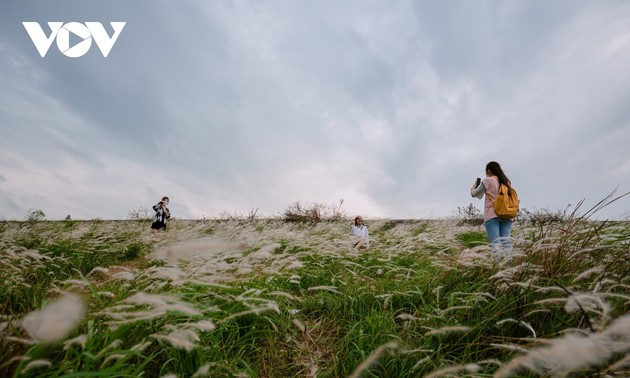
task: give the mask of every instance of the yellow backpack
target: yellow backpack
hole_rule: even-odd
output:
[[[513,219],[518,215],[519,211],[519,205],[520,203],[518,195],[515,189],[511,185],[507,186],[501,183],[498,190],[498,194],[493,203],[493,207],[495,212],[498,217],[506,219]]]

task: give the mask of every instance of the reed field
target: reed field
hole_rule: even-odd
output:
[[[591,220],[596,208],[569,214],[530,213],[514,223],[512,234],[514,248],[509,258],[493,259],[482,224],[460,218],[421,220],[364,219],[370,231],[370,249],[356,251],[349,248],[351,218],[319,219],[315,222],[253,217],[195,220],[173,219],[164,235],[153,237],[147,220],[35,221],[2,221],[0,225],[0,377],[529,377],[542,376],[583,377],[629,377],[630,373],[630,222]],[[616,206],[610,197],[598,206]]]

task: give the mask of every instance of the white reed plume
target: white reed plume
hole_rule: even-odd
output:
[[[417,361],[411,369],[412,372],[416,370],[429,361],[431,357],[429,356],[427,356]]]
[[[288,281],[289,283],[298,284],[300,283],[301,277],[297,275],[292,275],[289,279]]]
[[[105,367],[110,361],[112,361],[124,358],[127,356],[124,354],[111,354],[101,363],[100,367],[101,369]]]
[[[444,286],[442,285],[440,285],[430,291],[436,295],[436,301],[439,302],[440,298],[440,294],[441,288],[442,290]]]
[[[418,320],[422,320],[410,314],[403,313],[398,315],[397,314],[396,319],[397,319],[405,321]]]
[[[521,287],[526,289],[533,288],[539,288],[539,286],[533,284],[540,278],[537,276],[532,276],[525,281],[523,282],[516,282],[511,284],[514,286]]]
[[[551,341],[551,345],[531,350],[529,354],[515,358],[509,363],[500,368],[495,374],[496,378],[513,376],[519,372],[525,370],[549,376],[562,376],[588,368],[604,366],[612,357],[627,354],[630,350],[630,314],[617,319],[602,332],[592,334],[586,337],[574,335],[568,335]]]
[[[472,248],[463,250],[457,258],[456,263],[463,267],[488,266],[492,263],[491,255],[489,252],[490,248],[487,246],[479,246]]]
[[[620,283],[616,283],[616,284],[609,287],[607,291],[610,291],[617,288],[621,288],[623,290],[627,292],[630,292],[630,285]]]
[[[302,322],[297,319],[292,319],[292,322],[301,332],[305,332],[306,331],[306,327],[305,326]]]
[[[132,272],[134,270],[126,266],[120,265],[113,265],[109,267],[110,272],[116,270],[114,271]]]
[[[273,292],[269,292],[268,295],[273,296],[280,296],[285,297],[290,300],[294,301],[303,301],[303,299],[299,298],[296,297],[291,294],[285,292],[279,291],[271,291]]]
[[[223,323],[235,318],[250,314],[260,315],[261,313],[272,310],[278,314],[281,312],[275,302],[267,302],[264,306],[248,310],[233,314],[222,319],[216,323]]]
[[[35,341],[49,343],[59,341],[65,338],[76,327],[83,317],[85,312],[85,306],[81,298],[75,294],[67,293],[62,296],[52,301],[41,310],[32,312],[26,315],[22,321],[22,326]]]
[[[87,340],[87,335],[83,334],[71,339],[64,341],[64,345],[63,349],[66,350],[70,349],[71,346],[76,345],[80,346],[82,350],[85,350],[85,348]]]
[[[111,278],[117,280],[129,281],[133,281],[135,277],[133,273],[124,271],[122,271],[112,274],[111,273]]]
[[[206,363],[197,370],[191,377],[192,378],[210,377],[209,371],[212,366],[216,365],[216,363]]]
[[[447,271],[451,271],[455,270],[455,268],[447,263],[443,262],[440,260],[432,259],[431,264],[433,266],[442,270]]]
[[[37,250],[27,250],[22,252],[23,255],[31,258],[38,261],[43,260],[51,260],[51,257],[44,255],[40,254]]]
[[[90,282],[79,280],[74,280],[70,279],[72,280],[66,280],[61,282],[62,285],[68,285],[77,286],[81,288],[85,288],[90,286]]]
[[[142,352],[152,344],[152,342],[145,342],[143,343],[137,344],[131,347],[130,350],[130,351],[135,352]]]
[[[346,261],[342,261],[341,264],[346,265],[350,265],[358,267],[364,270],[366,270],[368,269],[364,266],[358,263],[352,261],[344,260]]]
[[[377,298],[384,298],[383,304],[383,308],[387,308],[391,299],[393,295],[394,294],[382,294],[380,295],[376,295]]]
[[[333,286],[328,286],[322,285],[324,286],[318,286],[310,287],[306,290],[311,291],[317,291],[322,290],[331,292],[337,294],[341,294],[337,289],[337,287]]]
[[[606,368],[607,371],[621,372],[630,373],[630,355],[625,356],[625,357]]]
[[[355,370],[348,378],[359,378],[365,370],[367,370],[374,362],[380,358],[381,354],[386,351],[396,349],[400,346],[395,342],[390,342],[380,346],[373,351]]]
[[[482,302],[487,302],[489,298],[490,300],[494,301],[498,300],[493,295],[487,292],[475,292],[471,293],[463,292],[454,292],[450,295],[461,297],[460,296],[468,297],[472,297],[472,301],[473,303]],[[466,303],[471,302],[471,300],[470,299],[466,299],[462,301]]]
[[[9,366],[15,362],[23,361],[27,361],[31,360],[31,357],[23,355],[22,356],[18,356],[11,358],[6,361],[1,365],[0,364],[0,369],[2,369],[8,366]]]
[[[519,325],[528,329],[532,334],[535,339],[537,336],[535,331],[532,326],[528,323],[523,321],[518,321],[514,319],[508,318],[499,321],[495,324],[499,326],[505,323],[515,323]]]
[[[123,342],[122,341],[121,339],[116,339],[102,349],[100,350],[95,359],[98,359],[105,355],[108,351],[113,350],[121,346]]]
[[[151,278],[157,279],[161,279],[170,280],[175,284],[183,283],[182,278],[183,274],[182,270],[176,267],[152,267],[148,272],[151,276]]]
[[[238,301],[243,301],[243,300],[252,298],[252,295],[257,296],[258,296],[263,292],[259,289],[251,288],[242,293],[235,298]]]
[[[3,338],[3,341],[10,341],[18,343],[29,346],[36,344],[36,342],[32,340],[25,339],[17,337],[9,336],[7,336]]]
[[[573,283],[577,282],[590,277],[592,275],[601,273],[605,267],[599,266],[587,270],[581,273],[573,279]]]
[[[436,352],[432,349],[426,349],[418,348],[416,349],[409,349],[411,350],[406,349],[402,349],[398,352],[402,355],[407,355],[417,353],[432,353]]]
[[[98,267],[94,267],[87,275],[87,277],[89,277],[98,273],[101,273],[106,275],[109,274],[109,270],[108,268]]]
[[[115,319],[106,323],[114,327],[124,324],[130,324],[142,320],[152,319],[164,315],[168,312],[177,312],[189,315],[201,315],[200,311],[194,308],[192,304],[184,302],[173,296],[147,294],[143,292],[139,292],[127,298],[115,306],[111,307],[106,311],[95,313],[95,315],[106,316]],[[135,306],[150,306],[149,310],[137,310]]]
[[[581,311],[592,312],[607,317],[610,310],[609,305],[602,300],[600,295],[596,295],[587,293],[573,293],[567,300],[565,306],[565,311],[568,313],[572,313]]]
[[[156,334],[151,335],[154,339],[165,341],[167,342],[175,348],[190,351],[197,347],[197,343],[200,339],[196,332],[191,330],[183,329],[176,329],[166,335]]]
[[[129,303],[139,305],[149,305],[158,308],[165,308],[167,309],[179,304],[178,309],[183,309],[183,312],[192,315],[196,315],[200,313],[193,308],[191,304],[184,302],[173,296],[159,295],[155,295],[139,292],[128,298],[123,301],[125,303]]]
[[[50,361],[41,359],[37,359],[39,360],[34,360],[29,362],[25,367],[25,368],[21,370],[21,374],[25,374],[30,371],[33,370],[44,368],[48,368],[53,365]]]
[[[539,293],[558,293],[565,294],[566,292],[565,290],[559,287],[555,286],[550,286],[548,287],[541,287],[537,288],[534,292]]]
[[[435,335],[456,332],[466,332],[470,330],[471,329],[470,327],[462,326],[446,326],[438,329],[434,329],[429,327],[425,327],[431,330],[424,335],[426,336]]]
[[[597,295],[601,296],[603,298],[616,298],[621,299],[626,301],[630,301],[630,296],[628,295],[613,293],[601,293]]]
[[[284,270],[292,270],[302,268],[304,265],[301,261],[298,260],[290,261],[290,262],[284,266]]]
[[[501,349],[505,349],[509,350],[523,353],[527,353],[527,349],[515,344],[499,344],[491,343],[488,345]]]
[[[599,292],[603,290],[608,291],[610,290],[618,284],[619,280],[614,280],[609,278],[605,278],[603,279],[595,279],[590,281],[592,281],[589,286],[589,291],[595,292]],[[603,289],[608,285],[608,289]]]
[[[567,298],[549,298],[540,300],[534,302],[534,304],[539,305],[544,305],[551,304],[562,303],[563,304],[567,302]]]
[[[438,377],[460,375],[459,373],[462,372],[474,373],[480,370],[482,368],[477,364],[468,364],[462,365],[453,366],[441,369],[430,374],[425,376],[425,378],[436,378]]]
[[[183,328],[190,329],[195,329],[202,332],[213,331],[217,328],[213,321],[209,320],[202,320],[194,323],[187,323],[182,326]]]
[[[515,266],[507,268],[498,272],[494,275],[489,278],[501,282],[506,282],[510,283],[514,282],[514,276],[524,271],[535,272],[541,272],[542,268],[538,266],[528,263],[522,263],[522,264]]]

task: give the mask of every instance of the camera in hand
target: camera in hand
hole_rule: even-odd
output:
[[[481,182],[481,178],[477,177],[479,178],[476,179],[475,188],[479,186]]]

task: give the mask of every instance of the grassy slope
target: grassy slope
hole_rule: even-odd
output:
[[[360,372],[366,376],[413,377],[461,370],[480,376],[525,373],[532,362],[518,357],[523,349],[535,348],[574,329],[582,330],[588,341],[603,339],[600,349],[607,350],[606,337],[615,338],[615,320],[625,321],[629,308],[627,263],[630,234],[628,224],[603,224],[571,220],[534,227],[517,224],[512,232],[517,245],[511,261],[494,262],[486,249],[484,229],[450,220],[410,221],[368,220],[372,244],[370,250],[358,252],[348,250],[349,221],[305,225],[284,223],[278,220],[230,221],[200,221],[174,220],[161,240],[153,240],[145,221],[120,221],[0,222],[0,298],[0,336],[0,375],[57,376],[79,372],[96,376],[161,376],[171,373],[181,376],[347,376]],[[63,292],[78,293],[85,303],[85,315],[67,338],[71,342],[35,343],[20,323],[24,315],[45,305]],[[538,372],[554,373],[554,368],[586,373],[609,367],[628,353],[628,337],[623,347],[615,346],[591,363],[594,367],[557,363]]]

